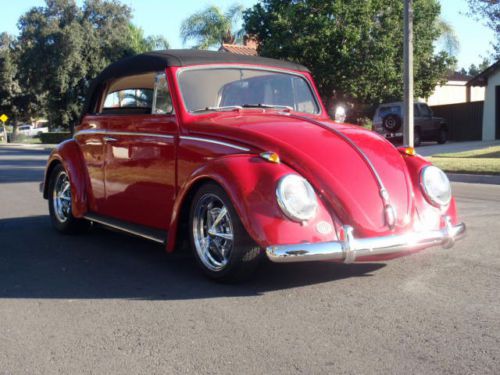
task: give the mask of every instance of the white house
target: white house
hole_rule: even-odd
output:
[[[483,111],[482,138],[484,140],[491,140],[500,139],[500,59],[498,61],[470,80],[467,85],[472,88],[478,87],[485,87],[485,97]]]
[[[453,104],[464,103],[474,101],[483,101],[485,96],[485,91],[484,87],[472,87],[467,85],[468,81],[473,77],[456,72],[454,72],[447,77],[447,81],[444,85],[437,85],[431,96],[424,100],[429,106],[435,106]]]

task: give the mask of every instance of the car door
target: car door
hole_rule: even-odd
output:
[[[421,126],[422,136],[428,139],[434,137],[436,131],[436,127],[433,123],[432,117],[432,113],[429,107],[424,103],[420,103],[418,104],[419,108],[421,117]]]
[[[141,104],[147,113],[130,113],[131,107],[125,107],[123,115],[119,114],[120,109],[116,110],[113,115],[108,116],[107,129],[105,137],[105,164],[104,169],[106,197],[104,206],[101,214],[117,219],[158,229],[168,229],[169,222],[174,200],[175,184],[176,146],[178,127],[177,120],[172,108],[168,84],[165,73],[150,77],[154,82],[154,89],[149,92],[145,89],[134,87],[127,89],[127,92],[117,94]]]

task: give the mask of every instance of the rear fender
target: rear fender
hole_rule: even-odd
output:
[[[47,200],[49,193],[48,189],[50,175],[53,169],[58,163],[62,164],[68,174],[71,185],[72,201],[72,213],[74,217],[83,217],[87,211],[87,197],[86,193],[88,185],[88,178],[84,167],[83,158],[79,146],[72,138],[60,144],[50,154],[45,172],[44,182],[43,197]]]
[[[177,232],[180,217],[187,217],[185,212],[181,216],[181,211],[190,209],[191,202],[187,199],[203,182],[213,181],[220,185],[228,195],[244,226],[248,233],[259,246],[264,247],[277,244],[290,244],[304,242],[315,242],[333,240],[337,238],[335,230],[338,226],[322,202],[318,193],[319,208],[315,218],[304,224],[291,221],[284,216],[276,200],[276,187],[279,180],[284,175],[296,172],[286,165],[271,163],[253,155],[230,155],[211,161],[195,171],[180,189],[175,202],[169,230],[167,245],[167,251],[174,251]],[[323,234],[317,230],[317,224],[322,223],[321,228],[329,227],[323,223],[328,223],[332,229],[329,233]]]

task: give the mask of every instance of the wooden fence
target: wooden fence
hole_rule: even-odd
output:
[[[432,109],[435,117],[443,117],[446,121],[448,125],[448,139],[455,141],[467,141],[482,140],[483,107],[484,101],[478,101],[476,102],[462,103],[456,104],[433,106]]]

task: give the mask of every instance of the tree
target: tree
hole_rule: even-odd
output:
[[[484,18],[487,26],[493,30],[496,39],[493,43],[493,48],[494,46],[496,56],[495,57],[496,59],[500,59],[500,0],[467,0],[469,5],[469,14],[473,16],[477,19]]]
[[[149,51],[160,50],[164,50],[169,49],[169,43],[167,39],[160,35],[152,36],[145,37],[143,29],[134,25],[131,22],[129,25],[129,31],[130,45],[136,53],[141,53]]]
[[[18,78],[23,90],[27,94],[43,107],[52,126],[71,126],[78,121],[88,88],[92,79],[100,73],[105,66],[112,62],[144,50],[156,43],[157,39],[144,38],[142,30],[131,26],[131,11],[129,7],[114,0],[85,0],[80,8],[74,0],[46,0],[46,6],[33,8],[21,17],[18,24],[20,33],[17,44],[19,50],[17,62],[18,68]]]
[[[403,85],[403,2],[399,0],[315,0],[303,1],[281,0],[265,0],[244,12],[245,29],[247,34],[256,36],[259,41],[259,53],[264,56],[287,59],[299,62],[310,68],[323,98],[327,101],[334,93],[337,98],[359,103],[374,104],[395,99],[401,100]],[[433,91],[437,83],[444,82],[447,69],[454,60],[445,52],[435,53],[433,43],[441,35],[434,21],[439,18],[440,8],[438,0],[414,0],[414,54],[415,96],[426,97]]]
[[[234,43],[242,40],[243,34],[243,30],[235,31],[235,25],[241,18],[243,7],[238,4],[234,4],[224,13],[218,6],[211,6],[202,11],[195,13],[182,22],[180,33],[184,44],[189,40],[194,39],[197,44],[194,48],[207,49],[211,47],[220,46],[224,43]]]
[[[435,27],[439,33],[439,37],[438,41],[441,42],[444,47],[445,52],[447,52],[450,56],[454,56],[458,53],[460,44],[456,33],[451,24],[441,18],[437,18],[435,21]]]
[[[483,60],[477,67],[475,64],[471,64],[468,69],[469,70],[462,68],[460,71],[460,73],[472,76],[476,76],[490,66],[490,60],[487,58],[483,58]]]
[[[14,59],[15,50],[14,37],[6,33],[1,33],[0,36],[0,114],[7,113],[11,120],[15,122],[16,118],[18,118],[20,114],[20,109],[15,104],[13,100],[22,92],[16,79],[17,68]]]

